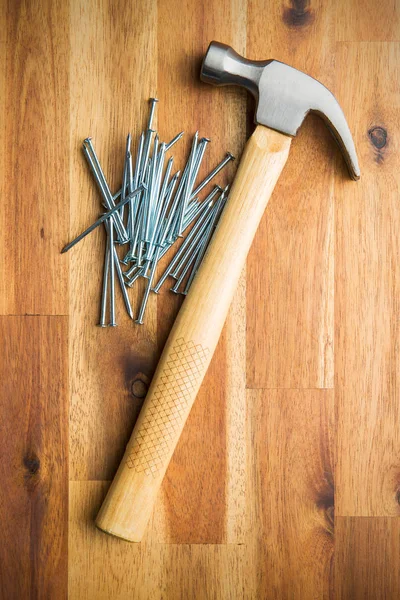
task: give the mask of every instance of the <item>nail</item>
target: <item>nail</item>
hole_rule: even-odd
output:
[[[182,131],[176,135],[167,145],[166,143],[166,151],[170,150],[172,146],[182,138],[184,134],[184,131]]]
[[[218,199],[214,207],[214,211],[203,240],[200,245],[199,253],[197,254],[196,259],[189,277],[187,281],[184,289],[182,293],[186,296],[188,292],[208,247],[210,241],[212,237],[226,200],[226,196],[227,188],[225,188],[221,195]]]
[[[160,248],[157,248],[154,261],[153,262],[151,270],[146,287],[139,313],[137,320],[135,322],[139,324],[143,324],[143,319],[148,300],[157,264],[160,251]]]
[[[196,235],[192,238],[190,242],[184,250],[184,251],[181,255],[180,259],[175,268],[170,274],[172,277],[179,278],[179,272],[182,268],[190,256],[191,256],[198,246],[199,242],[203,239],[209,225],[210,221],[212,218],[213,211],[211,210],[206,219],[202,223],[201,227],[197,231]]]
[[[123,171],[122,185],[121,192],[121,199],[125,199],[127,192],[128,179],[129,163],[131,152],[130,154],[131,140],[131,134],[129,133],[127,137],[126,143],[125,156]],[[120,216],[123,223],[124,216],[124,205],[120,211]]]
[[[82,233],[76,237],[73,241],[69,243],[62,249],[61,253],[65,253],[101,224],[111,217],[115,213],[119,210],[126,204],[135,196],[140,193],[141,189],[138,189],[128,196],[122,201],[116,205],[111,210],[104,214]]]
[[[151,226],[152,216],[154,205],[154,199],[156,184],[157,158],[158,147],[159,139],[157,134],[154,139],[153,152],[151,162],[151,167],[149,185],[148,203],[147,207],[146,220],[146,224],[144,236],[141,241],[148,243],[150,240],[150,230]]]
[[[136,228],[134,235],[133,240],[131,240],[130,248],[129,252],[132,258],[136,257],[137,247],[138,243],[140,243],[140,238],[142,229],[142,225],[144,216],[144,204],[145,200],[142,194],[142,197],[138,199],[140,203],[137,209]]]
[[[223,191],[220,186],[216,185],[210,194],[202,201],[198,205],[192,216],[187,216],[184,225],[184,231],[190,226],[203,211],[206,205],[212,201],[216,194]]]
[[[139,138],[139,142],[138,149],[136,157],[135,170],[133,184],[136,189],[137,185],[140,175],[140,167],[142,160],[143,151],[144,143],[144,133],[142,132]]]
[[[115,245],[113,247],[113,252],[114,264],[117,274],[121,289],[125,305],[129,315],[133,320],[133,313],[127,292],[123,275]],[[105,226],[108,236],[110,233],[110,229],[109,222],[105,221]]]
[[[90,167],[103,197],[106,207],[110,210],[115,206],[113,198],[100,165],[99,161],[94,149],[91,138],[85,138],[83,146],[83,150]],[[120,216],[118,212],[113,217],[118,237],[118,243],[126,243],[128,237]]]
[[[159,244],[161,239],[166,233],[168,226],[168,220],[166,217],[166,213],[169,207],[171,209],[170,205],[170,201],[174,191],[176,183],[180,175],[180,171],[177,171],[171,179],[167,187],[165,195],[165,202],[163,211],[159,221],[160,223],[160,230],[157,234],[157,238],[156,243]]]
[[[172,167],[173,158],[170,158],[168,162],[162,186],[160,192],[157,192],[158,202],[156,199],[156,205],[155,212],[151,229],[151,235],[148,249],[147,250],[147,258],[151,260],[153,253],[157,234],[159,234],[161,220],[165,214],[169,201],[165,194],[166,189]],[[159,168],[160,169],[159,176],[161,179],[162,163]],[[164,157],[165,155],[165,144],[164,146]]]
[[[150,243],[153,236],[153,232],[157,225],[157,217],[159,213],[160,209],[160,203],[162,206],[162,202],[160,198],[160,192],[161,182],[165,159],[165,144],[164,142],[160,144],[159,152],[157,158],[157,162],[155,174],[155,179],[153,192],[152,197],[152,207],[150,229]]]
[[[149,128],[146,132],[144,142],[142,157],[142,161],[140,167],[140,181],[143,182],[146,175],[146,173],[150,151],[151,142],[152,134],[156,132]]]
[[[207,147],[211,140],[208,138],[203,137],[200,141],[198,147],[196,155],[195,162],[192,174],[191,179],[190,185],[192,189],[195,184],[201,164]]]
[[[99,327],[106,327],[106,312],[107,296],[107,292],[109,272],[109,265],[110,261],[109,256],[109,246],[107,243],[105,254],[103,274],[102,294],[101,303],[100,316]]]
[[[130,287],[132,287],[135,281],[141,276],[143,276],[144,272],[144,271],[143,267],[140,267],[130,280],[126,282],[126,286],[127,285]]]
[[[191,242],[191,241],[196,235],[212,209],[211,203],[208,205],[203,202],[203,213],[187,237],[183,242],[179,249],[168,265],[157,284],[153,289],[154,293],[158,293],[165,280],[166,280],[172,270],[176,265],[187,247]]]
[[[110,321],[109,325],[113,327],[116,326],[115,315],[115,280],[114,249],[114,227],[112,222],[110,222],[109,231],[108,241],[109,245],[109,252],[110,274]]]
[[[152,129],[152,124],[154,116],[155,109],[157,104],[159,100],[156,98],[151,98],[149,99],[150,107],[150,111],[147,128],[148,130]]]
[[[168,244],[170,242],[169,238],[171,231],[171,225],[176,214],[179,204],[177,198],[179,201],[178,189],[175,194],[174,199],[169,209],[168,216],[166,217],[166,221],[161,235],[158,241],[158,245],[163,245],[166,240]],[[172,196],[172,192],[168,200],[168,205],[170,200]],[[179,185],[178,188],[179,190]]]
[[[191,185],[193,169],[195,162],[197,145],[198,135],[198,130],[194,136],[192,144],[191,150],[188,161],[188,172],[183,193],[183,198],[182,200],[179,218],[177,226],[177,235],[180,236],[182,235],[183,222],[188,201],[191,194]]]
[[[187,161],[177,188],[171,208],[168,215],[168,220],[167,227],[168,231],[167,236],[167,240],[170,244],[175,238],[174,233],[176,226],[176,221],[179,217],[179,210],[180,206],[179,204],[180,198],[185,186],[188,174],[189,168],[189,161]]]
[[[187,223],[192,217],[195,213],[200,203],[197,198],[197,200],[196,201],[192,201],[185,211],[184,221],[183,225],[183,229],[185,229],[185,223]]]
[[[179,292],[179,288],[193,263],[196,261],[197,257],[197,253],[199,252],[199,248],[197,248],[193,255],[191,257],[188,261],[186,265],[185,265],[181,274],[174,285],[170,290],[171,291],[177,294],[182,293],[183,292]]]
[[[191,198],[197,196],[199,193],[215,176],[228,162],[236,159],[232,154],[228,152],[225,157],[209,174],[199,185],[192,193]]]

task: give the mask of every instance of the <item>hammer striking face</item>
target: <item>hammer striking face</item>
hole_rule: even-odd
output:
[[[236,85],[245,87],[254,97],[256,101],[255,122],[290,136],[295,136],[304,119],[309,112],[317,113],[325,122],[340,147],[352,178],[357,181],[360,176],[358,161],[352,137],[344,115],[334,95],[321,83],[302,72],[276,60],[258,61],[247,60],[235,52],[230,46],[212,41],[204,58],[200,78],[205,82],[217,85]]]

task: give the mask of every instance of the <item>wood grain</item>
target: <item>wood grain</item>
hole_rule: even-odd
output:
[[[400,41],[400,6],[398,0],[388,0],[381,5],[374,0],[354,0],[350,3],[345,0],[341,0],[335,4],[336,6],[336,19],[335,38],[340,41],[361,42],[377,42]]]
[[[310,598],[327,599],[332,597],[333,589],[334,509],[334,397],[332,391],[320,390],[260,390],[248,392],[248,488],[250,529],[247,544],[251,567],[246,584],[250,598],[293,600]]]
[[[0,443],[3,480],[1,493],[0,598],[65,598],[67,586],[67,370],[69,366],[71,447],[68,581],[70,598],[131,600],[309,598],[396,600],[399,596],[399,519],[398,350],[399,244],[398,175],[399,103],[398,74],[400,29],[398,0],[326,3],[321,0],[179,2],[175,0],[127,3],[102,0],[37,2],[0,2],[0,138],[3,150],[0,156],[0,315],[0,337],[2,341]],[[253,103],[241,89],[204,86],[197,80],[201,58],[212,38],[227,43],[249,58],[277,58],[308,72],[332,89],[343,107],[356,141],[362,172],[361,183],[349,182],[341,157],[318,118],[308,118],[294,141],[286,171],[266,212],[210,368],[168,470],[145,540],[137,547],[104,535],[94,528],[94,519],[118,464],[181,301],[166,290],[150,299],[144,327],[133,327],[118,300],[118,328],[102,331],[96,328],[105,232],[98,230],[65,256],[58,255],[62,245],[86,227],[101,210],[99,197],[80,151],[81,139],[91,134],[113,189],[120,183],[125,136],[129,130],[137,134],[145,122],[149,95],[161,98],[156,121],[165,140],[184,128],[188,135],[176,149],[176,167],[181,168],[194,130],[212,139],[204,163],[203,175],[229,150],[238,158],[252,129]],[[233,163],[217,182],[227,184],[236,169]],[[335,387],[334,426],[331,391],[303,389]],[[334,560],[331,519],[335,497]],[[279,389],[250,391],[246,405],[245,387]],[[136,310],[140,289],[131,289]]]
[[[249,292],[247,296],[248,339],[252,342],[247,344],[247,386],[251,388],[333,388],[333,157],[336,152],[330,135],[318,117],[308,117],[293,142],[285,174],[279,182],[264,216],[248,259]],[[266,3],[250,2],[248,32],[247,55],[255,59],[274,58],[288,63],[319,79],[332,89],[333,46],[331,15],[328,4],[319,2],[303,3],[290,3],[283,10],[279,3],[273,3],[272,10],[267,10]],[[268,14],[269,29],[266,36],[264,20],[259,15],[263,12]],[[285,347],[284,353],[276,350]]]
[[[4,86],[2,93],[3,121],[2,128],[3,141],[2,196],[0,221],[3,225],[0,241],[0,314],[42,314],[62,315],[68,313],[68,261],[59,255],[59,249],[68,238],[69,218],[69,159],[68,146],[69,124],[69,16],[68,3],[47,0],[42,2],[39,11],[32,2],[3,3],[1,28],[4,42],[2,46]]]
[[[21,598],[67,598],[68,491],[68,439],[67,344],[68,329],[66,317],[2,317],[0,319],[0,338],[3,343],[3,352],[0,364],[0,379],[2,383],[0,397],[0,462],[1,468],[0,511],[2,516],[0,554],[0,597],[5,600]]]
[[[197,545],[155,543],[148,535],[148,540],[139,544],[130,544],[112,536],[105,535],[94,527],[94,518],[102,502],[107,486],[101,482],[71,482],[70,489],[70,585],[69,599],[74,600],[80,598],[87,600],[94,598],[101,600],[124,600],[130,598],[141,600],[158,600],[162,598],[181,600],[196,598],[203,600],[223,598],[242,599],[245,593],[244,582],[244,575],[247,565],[245,546],[232,544],[224,545],[201,544]]]
[[[352,185],[344,179],[338,178],[335,184],[336,208],[335,320],[336,324],[336,387],[338,427],[337,514],[344,516],[399,516],[400,454],[399,413],[399,306],[400,290],[399,239],[400,215],[396,131],[398,127],[400,108],[397,72],[400,57],[398,44],[382,44],[366,45],[342,44],[337,53],[338,73],[345,68],[354,71],[361,65],[369,66],[358,83],[357,100],[355,104],[353,90],[343,78],[337,77],[340,96],[351,121],[358,120],[354,132],[363,171],[361,185]]]
[[[394,600],[400,596],[400,573],[399,566],[400,544],[400,522],[399,518],[343,517],[336,518],[335,541],[336,554],[335,559],[335,587],[338,598],[357,600]]]

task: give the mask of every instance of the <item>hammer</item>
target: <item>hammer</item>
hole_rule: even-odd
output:
[[[97,517],[96,524],[101,530],[130,541],[140,542],[153,509],[157,493],[215,349],[245,261],[258,226],[276,183],[287,160],[292,138],[309,112],[314,112],[324,120],[341,149],[351,177],[356,181],[360,175],[356,152],[350,131],[343,113],[333,94],[319,82],[306,74],[276,60],[250,61],[240,56],[229,46],[212,41],[202,63],[201,76],[202,81],[218,85],[235,84],[247,88],[256,99],[255,130],[246,145],[230,195],[204,259],[198,271],[169,336],[143,406],[119,468]]]

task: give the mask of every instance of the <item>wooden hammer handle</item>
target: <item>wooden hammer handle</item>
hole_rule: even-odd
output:
[[[229,198],[204,259],[172,329],[122,461],[96,520],[96,525],[102,530],[130,541],[139,542],[142,538],[164,475],[213,354],[228,312],[230,304],[255,233],[278,178],[287,160],[291,138],[259,125],[247,143]]]

